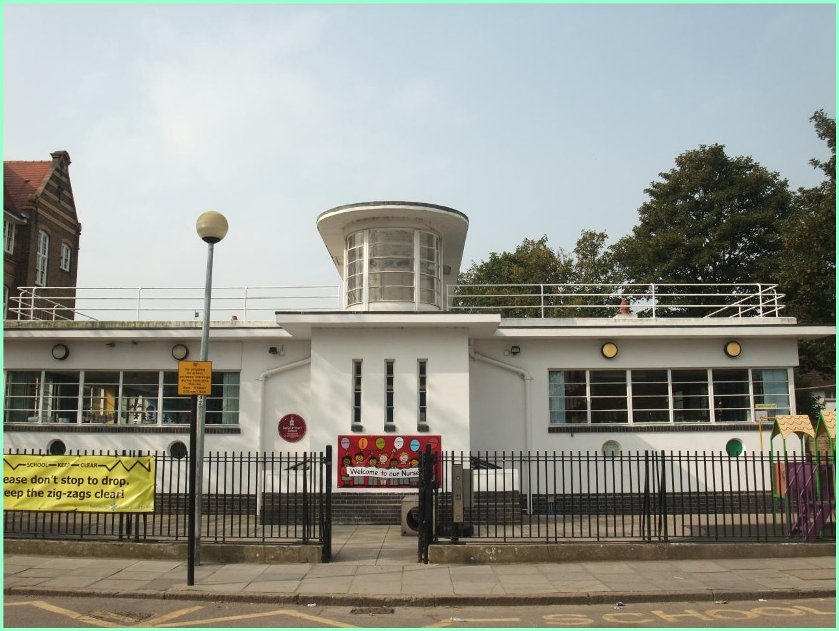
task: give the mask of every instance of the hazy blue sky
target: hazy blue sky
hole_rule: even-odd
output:
[[[631,230],[648,184],[674,165],[676,155],[702,144],[723,143],[730,155],[750,155],[798,188],[820,181],[808,159],[827,156],[808,119],[820,107],[835,117],[835,9],[834,5],[446,6],[259,5],[255,6],[8,5],[4,6],[4,159],[46,160],[54,149],[69,150],[75,201],[83,225],[79,285],[203,285],[205,246],[194,233],[195,218],[208,207],[222,211],[231,223],[228,237],[216,248],[215,283],[227,285],[337,284],[338,278],[315,227],[317,214],[337,205],[374,200],[412,200],[448,205],[471,218],[463,266],[546,233],[554,246],[570,250],[583,228],[606,230],[613,241]]]

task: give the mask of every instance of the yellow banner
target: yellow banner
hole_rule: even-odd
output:
[[[3,495],[3,510],[105,512],[153,512],[155,495],[155,461],[153,456],[136,457],[116,456],[53,456],[4,454]]]

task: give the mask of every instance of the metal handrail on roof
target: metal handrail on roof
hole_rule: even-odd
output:
[[[784,307],[781,301],[785,295],[778,292],[778,285],[761,283],[741,284],[691,284],[687,283],[619,284],[572,284],[476,284],[447,286],[447,307],[450,311],[499,313],[504,317],[546,318],[553,317],[675,317],[724,318],[779,317]]]
[[[20,295],[9,298],[7,318],[19,320],[166,321],[203,320],[203,287],[36,287],[19,287]],[[341,308],[340,286],[334,285],[312,285],[308,286],[244,286],[238,287],[216,286],[213,290],[210,316],[213,321],[228,320],[255,321],[274,320],[276,310],[334,311]]]
[[[612,318],[619,317],[779,318],[784,307],[777,284],[657,284],[565,284],[447,285],[446,311],[466,313],[498,313],[503,317],[535,318],[580,317]],[[26,321],[37,320],[178,321],[203,319],[203,287],[21,287],[19,296],[10,296],[7,318]],[[260,321],[273,320],[277,311],[342,311],[341,287],[336,285],[313,285],[309,286],[250,286],[213,288],[211,320]]]

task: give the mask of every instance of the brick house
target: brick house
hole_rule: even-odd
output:
[[[7,309],[17,307],[21,287],[74,288],[77,281],[78,257],[81,228],[77,215],[68,168],[71,161],[67,151],[54,151],[50,161],[4,161],[4,319],[16,319],[17,315]],[[47,298],[27,302],[29,307],[40,307],[42,318],[54,319],[63,317],[60,307],[73,308],[75,291],[62,291],[49,290],[50,295],[57,296],[54,300]]]

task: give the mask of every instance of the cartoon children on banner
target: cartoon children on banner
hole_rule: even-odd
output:
[[[339,461],[337,483],[338,488],[346,487],[363,488],[414,487],[418,485],[418,471],[420,455],[427,445],[431,445],[432,451],[439,454],[440,436],[365,436],[351,435],[339,436],[337,457]]]

